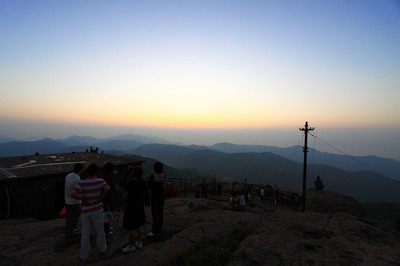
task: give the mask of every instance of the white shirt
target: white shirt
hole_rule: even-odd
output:
[[[67,175],[65,179],[65,204],[72,205],[80,204],[82,202],[79,200],[71,197],[72,190],[75,188],[76,184],[80,182],[81,180],[79,175],[75,173],[71,173]]]
[[[246,204],[244,195],[240,195],[239,197],[240,201],[240,205],[243,206],[247,205]]]

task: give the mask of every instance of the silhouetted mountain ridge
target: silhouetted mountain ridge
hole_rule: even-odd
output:
[[[209,149],[197,149],[172,145],[143,145],[138,148],[130,151],[135,154],[152,157],[179,168],[195,168],[202,172],[206,173],[211,177],[217,177],[217,179],[226,181],[253,182],[260,184],[276,185],[302,188],[302,180],[303,164],[299,163],[269,152],[254,152],[226,153]],[[323,179],[326,188],[353,197],[362,202],[375,202],[379,201],[400,202],[400,182],[371,171],[355,171],[351,172],[340,169],[336,167],[318,164],[309,164],[307,170],[307,187],[313,187],[313,181],[316,175],[320,175]]]
[[[7,143],[0,144],[0,157],[7,157],[28,155],[37,154],[35,153],[46,154],[57,153],[61,150],[69,147],[59,141],[57,141],[47,138],[44,139],[30,142],[31,141],[15,141]]]
[[[313,164],[320,164],[333,166],[348,171],[352,171],[371,170],[387,176],[400,181],[400,162],[389,158],[383,158],[371,155],[369,156],[351,156],[321,152],[311,148],[309,148],[308,157],[309,158],[308,163]],[[281,156],[285,158],[294,160],[294,161],[302,163],[304,157],[301,146],[294,146],[285,148],[281,148],[273,146],[253,145],[238,145],[224,142],[226,143],[220,143],[210,146],[211,149],[228,153],[249,152],[270,152]]]
[[[293,187],[301,187],[302,181],[302,163],[290,158],[303,155],[301,147],[297,146],[282,148],[258,145],[236,145],[228,143],[221,143],[209,147],[193,145],[185,146],[170,144],[146,144],[133,140],[122,140],[100,139],[89,137],[72,136],[63,140],[54,140],[46,138],[38,141],[16,141],[0,144],[0,157],[11,156],[31,155],[36,153],[47,154],[84,151],[91,146],[99,147],[99,151],[111,152],[118,155],[133,154],[162,161],[173,167],[191,169],[197,169],[192,172],[202,176],[215,177],[221,180],[234,181],[245,181],[273,185],[274,184]],[[309,155],[307,187],[313,187],[312,181],[316,175],[320,175],[323,179],[327,188],[353,197],[362,202],[389,201],[399,202],[400,182],[386,177],[378,171],[373,172],[369,170],[346,171],[333,166],[324,165],[316,162],[323,160],[333,165],[345,159],[352,161],[348,156],[338,155],[319,152],[311,149]],[[371,156],[363,156],[356,159],[364,159],[371,165],[378,162],[384,166],[393,164],[391,171],[395,171],[399,165],[398,161]],[[66,143],[79,144],[70,146]],[[258,152],[249,152],[253,150]]]

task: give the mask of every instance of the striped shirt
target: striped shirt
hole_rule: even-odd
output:
[[[75,186],[74,191],[84,197],[89,201],[89,205],[85,205],[82,201],[81,214],[83,216],[85,216],[97,213],[102,211],[103,207],[102,203],[98,201],[100,199],[103,189],[109,188],[108,184],[102,179],[95,177],[97,176],[93,176],[81,181]]]

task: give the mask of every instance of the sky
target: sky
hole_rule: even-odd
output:
[[[286,147],[300,144],[306,120],[315,129],[312,133],[333,147],[320,144],[315,148],[328,152],[335,152],[332,147],[345,153],[355,155],[376,155],[400,160],[400,0],[374,1],[328,1],[190,0],[78,1],[0,1],[0,136],[23,138],[31,136],[43,136],[53,138],[65,138],[72,135],[107,137],[120,134],[140,134],[159,137],[187,144],[211,145],[223,141],[241,144],[257,144]]]

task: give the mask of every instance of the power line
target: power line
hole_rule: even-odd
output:
[[[355,161],[360,164],[364,166],[370,170],[376,173],[386,177],[389,178],[391,178],[387,176],[387,175],[381,172],[358,160],[352,156],[342,151],[330,144],[314,135],[315,134],[309,133],[312,136],[316,139],[317,139],[325,144],[339,152]]]
[[[281,176],[281,178],[282,178],[286,170],[287,168],[288,170],[288,165],[293,162],[293,158],[297,152],[303,140],[303,135],[302,135],[297,145],[290,158],[287,162],[284,168],[283,169]]]
[[[311,169],[312,167],[311,172],[312,176],[314,176],[314,166],[315,150],[315,142],[316,144],[315,139],[316,141],[315,137],[313,143],[312,157],[311,164]]]

